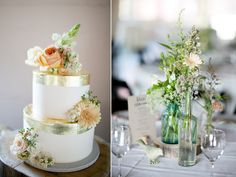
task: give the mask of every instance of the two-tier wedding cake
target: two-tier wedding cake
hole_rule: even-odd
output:
[[[78,56],[73,50],[75,38],[81,25],[77,24],[68,32],[61,35],[53,33],[52,37],[54,44],[43,50],[39,47],[35,47],[28,50],[28,58],[26,61],[27,64],[39,67],[39,69],[33,72],[33,103],[25,107],[23,111],[24,127],[16,136],[10,149],[12,153],[22,160],[27,160],[36,165],[46,167],[51,166],[55,163],[70,163],[79,161],[85,158],[93,151],[94,131],[96,124],[101,120],[100,107],[100,103],[90,90],[90,78],[89,73],[84,71],[79,61]]]

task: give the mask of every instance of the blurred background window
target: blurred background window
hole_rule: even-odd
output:
[[[140,95],[144,94],[151,85],[154,73],[158,77],[164,79],[164,73],[158,68],[160,61],[159,57],[161,52],[165,52],[165,49],[158,44],[158,42],[167,42],[167,33],[174,39],[176,38],[176,24],[179,12],[184,9],[182,20],[184,25],[184,30],[189,30],[193,24],[200,30],[201,46],[205,60],[206,62],[211,56],[213,66],[221,80],[221,85],[217,88],[220,93],[226,95],[224,114],[234,115],[236,111],[236,94],[235,90],[236,82],[236,41],[235,37],[236,33],[236,1],[232,0],[152,0],[113,0],[112,7],[113,13],[112,20],[112,75],[113,81],[117,84],[121,83],[121,86],[127,88],[124,94]],[[112,94],[118,96],[113,100],[112,111],[114,112],[120,109],[128,110],[125,97],[119,97],[117,86],[112,88]]]

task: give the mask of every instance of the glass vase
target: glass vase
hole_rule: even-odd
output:
[[[184,110],[183,116],[179,119],[178,132],[179,133],[178,140],[179,147],[178,156],[178,164],[181,166],[185,166],[185,167],[189,166],[193,166],[196,162],[196,158],[197,140],[197,118],[191,115],[191,93],[186,93],[185,101]]]
[[[162,116],[161,123],[161,136],[162,142],[163,142],[167,144],[178,144],[178,120],[181,114],[180,115],[180,110],[178,105],[174,103],[170,103],[167,107]]]

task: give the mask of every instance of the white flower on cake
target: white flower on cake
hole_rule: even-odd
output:
[[[36,137],[39,136],[35,133],[34,132],[33,128],[29,129],[23,129],[19,130],[18,134],[16,135],[12,145],[10,147],[10,151],[20,159],[22,160],[26,160],[29,159],[30,155],[30,151],[35,148],[36,144]]]
[[[28,146],[28,145],[27,141],[24,140],[21,135],[17,134],[15,138],[14,139],[13,143],[10,148],[11,148],[11,152],[15,155],[19,154],[17,153],[22,153],[27,150]]]
[[[53,165],[55,163],[54,160],[51,155],[46,153],[40,152],[39,152],[36,154],[32,157],[31,157],[30,161],[37,166],[46,168]]]
[[[52,40],[55,41],[59,40],[61,37],[61,35],[57,33],[53,33],[52,36]]]
[[[97,123],[98,124],[101,118],[100,107],[100,103],[97,99],[97,98],[91,95],[91,93],[90,91],[87,95],[83,95],[82,98],[82,100],[77,103],[74,107],[66,112],[67,117],[70,123],[71,122],[75,122],[79,124],[82,128],[87,129],[94,127]]]
[[[26,59],[25,63],[32,66],[39,66],[38,59],[43,52],[43,51],[40,47],[36,46],[32,48],[30,48],[27,52],[27,61]]]
[[[188,58],[187,57],[184,63],[185,65],[189,66],[190,69],[192,69],[199,66],[201,63],[202,65],[202,61],[199,56],[200,55],[198,55],[191,53],[190,54]]]

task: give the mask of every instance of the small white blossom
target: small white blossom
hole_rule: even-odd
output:
[[[174,73],[172,73],[170,77],[170,81],[174,81],[176,78]]]
[[[59,40],[61,37],[61,35],[57,33],[53,33],[52,36],[52,40],[55,41]]]

